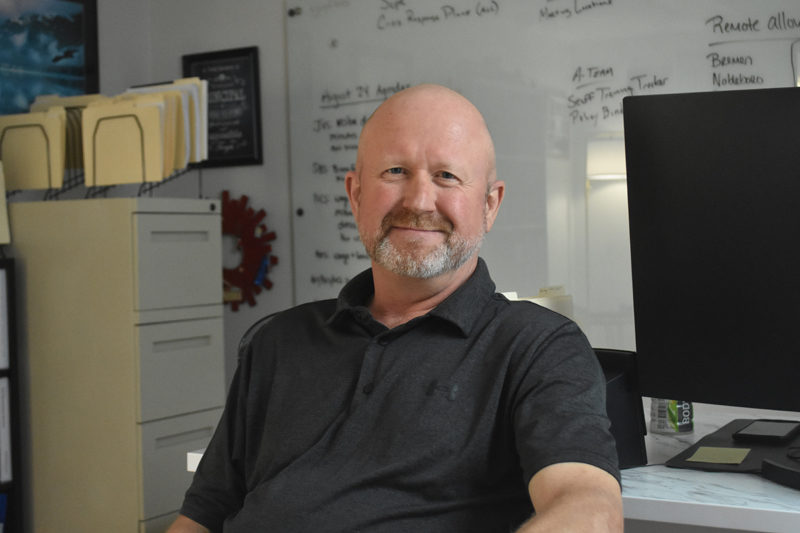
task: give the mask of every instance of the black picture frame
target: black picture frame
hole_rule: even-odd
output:
[[[31,103],[41,94],[56,94],[63,96],[99,93],[97,0],[72,0],[68,2],[49,2],[45,0],[27,2],[16,11],[0,13],[0,95],[0,115],[28,112]]]
[[[19,378],[17,348],[16,283],[15,262],[13,258],[0,257],[0,307],[2,307],[2,316],[0,328],[0,341],[3,345],[0,360],[0,390],[3,396],[0,400],[0,406],[3,410],[3,422],[0,426],[0,446],[3,464],[0,469],[0,505],[5,505],[4,531],[18,532],[23,530],[23,482],[21,474],[21,465],[19,393]]]
[[[198,77],[208,81],[208,159],[202,162],[199,166],[208,167],[251,165],[263,164],[261,132],[261,120],[258,52],[257,46],[193,54],[182,56],[183,76],[188,77]]]

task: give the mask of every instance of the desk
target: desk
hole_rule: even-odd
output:
[[[779,485],[754,474],[711,472],[666,467],[661,464],[734,418],[779,418],[800,419],[800,413],[791,413],[695,404],[695,431],[691,434],[678,436],[649,434],[645,437],[649,466],[622,470],[623,502],[627,532],[644,531],[676,531],[675,524],[682,524],[685,531],[700,532],[702,527],[725,528],[730,530],[781,533],[797,533],[800,529],[800,491]],[[187,470],[194,471],[202,455],[203,449],[187,453]],[[649,426],[649,399],[645,398],[645,411]],[[658,523],[668,525],[666,529],[658,529]],[[631,525],[630,520],[642,521]]]
[[[695,404],[695,430],[693,434],[677,436],[650,434],[645,437],[649,462],[648,466],[623,470],[622,477],[624,514],[627,519],[705,527],[726,528],[739,531],[776,532],[797,533],[800,529],[800,491],[779,485],[752,474],[726,473],[667,468],[662,463],[731,420],[738,418],[781,418],[800,419],[800,413],[793,413]],[[649,399],[645,399],[646,418],[649,418]],[[635,529],[645,531],[646,526]]]
[[[203,455],[205,448],[196,450],[187,453],[187,472],[195,472]]]

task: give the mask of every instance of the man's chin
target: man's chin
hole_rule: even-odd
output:
[[[401,245],[396,245],[394,242],[392,248],[395,254],[407,260],[412,261],[421,262],[432,256],[436,256],[443,253],[443,245],[433,245],[426,243],[404,243]]]
[[[424,250],[423,255],[431,253],[445,244],[448,235],[442,232],[432,231],[406,230],[392,230],[392,232],[386,237],[394,248],[399,251],[405,253],[412,253],[419,250]]]

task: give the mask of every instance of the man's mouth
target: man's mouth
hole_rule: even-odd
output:
[[[452,223],[440,216],[420,215],[406,212],[404,213],[391,213],[385,217],[383,224],[384,230],[387,232],[392,229],[425,232],[440,232],[448,234],[452,232],[453,228]]]

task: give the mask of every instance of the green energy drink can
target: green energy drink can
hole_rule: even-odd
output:
[[[693,431],[693,406],[691,401],[659,399],[653,398],[651,401],[651,411],[650,430],[654,433],[670,434],[681,433],[688,433]]]

